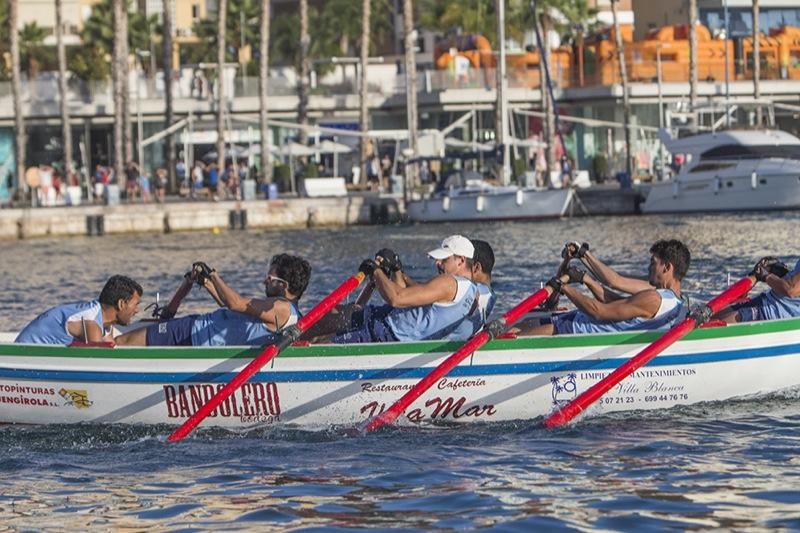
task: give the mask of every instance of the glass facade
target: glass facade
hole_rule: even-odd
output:
[[[800,7],[766,7],[760,9],[759,18],[759,28],[761,32],[767,33],[771,30],[780,28],[784,26],[793,26],[800,27]],[[728,25],[730,32],[730,37],[737,37],[750,36],[752,32],[752,12],[749,8],[728,8]],[[719,35],[724,33],[725,25],[724,11],[721,7],[712,9],[700,9],[700,21],[710,29],[712,35]]]

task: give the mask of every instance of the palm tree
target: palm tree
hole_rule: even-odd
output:
[[[25,148],[27,140],[22,106],[20,60],[19,34],[17,30],[18,10],[18,0],[10,0],[8,15],[12,77],[12,90],[15,119],[15,147],[16,171],[16,188],[18,195],[24,182],[25,160]]]
[[[617,13],[617,8],[616,4],[618,0],[611,0],[611,4],[614,30],[615,36],[615,45],[620,72],[623,96],[623,116],[625,143],[626,171],[630,179],[633,180],[631,154],[632,154],[630,132],[630,114],[628,88],[626,68],[623,45]]]
[[[173,28],[173,10],[175,5],[174,0],[163,0],[163,60],[165,95],[166,127],[171,127],[174,122],[174,113],[172,89],[172,68],[173,44],[172,40]],[[166,139],[166,157],[168,173],[169,187],[170,192],[174,193],[177,191],[176,176],[176,154],[175,137],[171,132]]]
[[[691,112],[694,113],[697,105],[698,87],[697,52],[697,34],[696,30],[697,16],[697,0],[688,0],[689,4],[688,15],[689,13],[689,66],[690,88],[690,104]],[[696,126],[696,120],[692,119],[692,127]]]
[[[505,0],[496,0],[497,45],[499,52],[496,70],[496,115],[495,119],[496,131],[496,141],[503,153],[503,159],[499,161],[501,169],[500,175],[503,184],[507,186],[509,177],[509,155],[507,143],[508,122],[507,107],[507,92],[505,41]]]
[[[308,124],[309,77],[310,73],[309,58],[310,39],[308,21],[308,0],[300,0],[300,64],[298,90],[298,122],[304,126]],[[299,140],[301,144],[307,144],[307,130],[301,129],[299,132]]]
[[[127,57],[127,41],[125,29],[127,25],[126,15],[127,11],[127,0],[113,0],[114,37],[112,70],[114,101],[114,173],[118,184],[122,185],[126,159],[124,149],[125,149],[126,131],[124,117],[124,108],[126,104],[126,97],[125,93],[127,73],[126,63]]]
[[[363,135],[360,140],[360,165],[361,167],[360,178],[361,183],[366,183],[367,175],[367,161],[370,141],[367,135],[369,128],[368,101],[368,84],[367,73],[369,52],[370,18],[370,0],[362,0],[362,27],[360,49],[360,71],[359,94],[360,112],[359,116],[360,122],[360,130]]]
[[[55,0],[55,25],[58,54],[60,111],[61,111],[64,160],[64,175],[68,178],[71,174],[73,170],[72,153],[72,140],[69,111],[67,103],[66,56],[65,46],[63,40],[63,0]]]
[[[225,111],[224,71],[225,65],[227,0],[219,0],[218,7],[217,32],[217,139],[216,145],[218,170],[221,176],[225,169],[225,140],[224,135],[225,129],[224,125]]]
[[[403,12],[406,82],[407,123],[409,138],[409,147],[416,158],[418,153],[417,130],[418,126],[417,117],[417,89],[416,76],[415,43],[416,32],[414,25],[412,0],[403,0]],[[410,186],[415,186],[417,181],[416,165],[408,165],[406,172],[406,180],[410,182]]]
[[[753,69],[754,91],[754,97],[757,102],[760,100],[760,35],[759,26],[759,0],[752,0],[752,15],[753,25],[752,29],[753,41]],[[762,123],[762,109],[760,105],[756,105],[756,124],[759,128]]]
[[[271,10],[270,9],[270,0],[261,0],[260,37],[259,49],[260,53],[259,62],[259,98],[260,102],[259,119],[261,150],[261,170],[263,183],[272,183],[272,165],[269,147],[270,143],[270,132],[268,124],[268,94],[269,64],[269,39]]]

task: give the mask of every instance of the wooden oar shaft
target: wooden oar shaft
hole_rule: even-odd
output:
[[[363,427],[363,431],[368,432],[395,421],[409,406],[440,379],[446,375],[462,361],[489,341],[492,337],[488,327],[475,335],[458,350],[441,363],[385,411],[372,419]],[[509,311],[495,323],[499,325],[504,330],[511,326],[525,314],[546,300],[549,292],[545,288],[538,291]]]
[[[188,434],[238,388],[296,339],[296,335],[285,332],[281,333],[277,342],[267,347],[207,402],[202,406],[185,422],[168,437],[169,442],[181,440]],[[335,306],[348,294],[358,286],[364,278],[364,274],[361,271],[344,282],[327,297],[298,321],[293,332],[304,332]]]
[[[570,421],[629,375],[648,362],[697,327],[699,321],[696,316],[690,315],[636,355],[624,363],[610,374],[592,386],[569,403],[545,419],[544,423],[545,427],[554,427],[562,425]],[[713,299],[706,304],[708,316],[717,312],[738,299],[749,291],[753,284],[752,278],[744,278]]]

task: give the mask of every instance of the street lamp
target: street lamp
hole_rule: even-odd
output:
[[[141,81],[137,74],[136,86],[137,108],[137,119],[138,161],[140,173],[143,172],[143,154],[144,150],[143,143],[143,126],[140,89]],[[144,59],[150,57],[151,53],[147,50],[136,49],[135,52],[138,57],[143,60]]]

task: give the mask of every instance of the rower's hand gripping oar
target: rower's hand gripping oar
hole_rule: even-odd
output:
[[[674,343],[705,322],[713,315],[745,295],[754,285],[754,277],[747,277],[740,280],[703,306],[699,307],[692,311],[686,319],[673,327],[651,344],[646,347],[636,355],[624,363],[607,376],[576,397],[563,408],[550,415],[544,421],[545,427],[556,427],[567,423],[601,397],[608,391],[636,370],[665,350]]]
[[[556,278],[566,274],[569,264],[572,259],[582,259],[589,247],[588,243],[579,244],[573,241],[565,244],[561,252],[562,260],[556,274]],[[541,306],[543,310],[552,311],[556,309],[561,295],[560,290],[554,290],[544,303]]]
[[[447,374],[462,361],[489,341],[503,333],[527,313],[539,305],[547,299],[551,291],[556,292],[558,291],[549,285],[536,292],[498,319],[486,325],[483,330],[477,333],[458,350],[447,358],[385,411],[368,421],[362,428],[362,432],[368,432],[395,421],[409,406],[435,383]]]
[[[293,343],[307,330],[326,314],[359,285],[365,277],[364,272],[358,272],[343,283],[305,315],[294,325],[285,329],[279,334],[277,342],[267,347],[206,403],[168,437],[169,442],[181,440],[186,436],[204,419],[237,389],[284,349]]]

